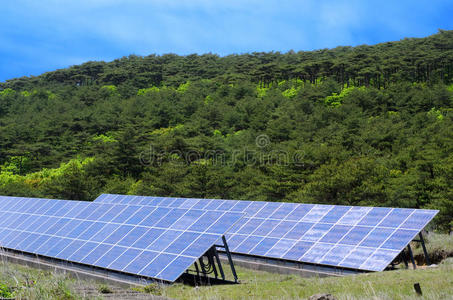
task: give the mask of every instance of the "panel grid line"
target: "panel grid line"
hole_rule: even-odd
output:
[[[385,244],[386,241],[390,239],[392,235],[399,229],[397,227],[392,233],[392,234],[388,234],[390,235],[382,242],[380,246]],[[368,260],[381,248],[379,247],[376,248],[376,249],[370,256],[361,266],[365,265]],[[405,219],[404,221],[399,224],[402,224],[416,211],[412,211]],[[384,217],[381,222],[382,222],[386,219]]]
[[[250,217],[248,222],[244,222],[244,224],[237,230],[238,232],[251,220],[253,220],[254,216],[255,216],[267,206],[265,205],[263,205],[254,215]],[[236,248],[239,248],[252,234],[251,232],[239,245],[238,244]],[[265,220],[265,218],[258,226],[258,227],[262,225]],[[260,239],[262,240],[265,238]]]
[[[255,216],[252,218],[256,219],[279,221],[282,219],[280,219],[267,217],[255,217]],[[209,209],[203,208],[195,208],[198,210],[206,210],[222,212],[224,211],[233,212],[235,212],[230,210],[232,209],[226,210]],[[153,206],[155,205],[147,204],[120,204],[122,205],[143,206]],[[397,227],[387,226],[379,226],[379,228],[390,229],[394,229]],[[319,220],[318,224],[335,224],[331,222],[320,222]],[[373,228],[376,226],[365,225],[361,225],[359,226],[366,227]],[[317,204],[315,205],[322,206],[333,206],[331,205]],[[411,229],[413,228],[407,227],[401,227],[400,229]],[[253,203],[254,202],[264,202],[262,201],[252,201],[249,205]],[[168,206],[164,205],[166,206],[157,206],[160,207],[164,207],[168,208],[172,206]],[[247,216],[248,215],[244,216],[247,218],[251,218],[253,217],[251,216]],[[104,203],[113,204],[115,203],[107,202],[101,202]],[[363,207],[363,206],[359,208],[374,208],[372,207]],[[206,199],[209,200],[213,200],[215,201],[220,199]],[[284,221],[290,221],[292,220],[284,219]],[[297,204],[300,205],[309,205],[307,204]],[[313,222],[311,221],[304,221],[307,222]],[[187,198],[190,199],[195,199],[193,198]],[[271,203],[276,203],[274,202],[268,202]],[[352,225],[354,226],[358,226],[359,225]],[[225,200],[228,201],[232,201],[230,200]],[[386,207],[381,207],[384,208],[388,208]],[[284,203],[282,204],[286,204],[288,203]],[[352,207],[356,207],[358,206],[354,206]],[[176,207],[174,208],[178,208],[180,207]],[[418,209],[421,210],[423,209]],[[348,224],[343,224],[346,225]]]
[[[253,252],[259,245],[258,243],[256,246],[249,251],[249,253],[253,253]],[[285,221],[285,219],[281,219],[279,223],[275,226],[277,228],[281,223]],[[295,206],[291,212],[287,214],[289,215],[294,212],[297,208],[297,206]],[[269,236],[269,234],[272,233],[273,230],[271,230],[267,236],[268,238]],[[266,253],[270,251],[272,249],[269,249]],[[264,240],[266,237],[263,238],[263,239]],[[276,245],[278,243],[277,241]]]
[[[246,204],[238,200],[157,197],[151,197],[159,202],[159,207],[200,207],[212,211],[235,211],[235,207],[246,214],[243,223],[228,232],[227,237],[231,239],[230,248],[231,252],[264,257],[280,258],[320,264],[324,261],[335,260],[335,267],[347,267],[344,262],[354,253],[385,251],[389,253],[389,257],[395,252],[401,251],[398,243],[381,241],[381,234],[388,240],[394,234],[403,230],[409,230],[406,235],[419,231],[434,217],[437,211],[393,208],[378,208],[368,207],[300,204],[294,203],[282,203],[278,205],[273,202],[250,201]],[[409,218],[416,211],[426,211],[426,222],[408,222]],[[379,245],[367,244],[362,243],[372,234],[378,238]],[[131,204],[138,199],[125,195],[121,202]],[[371,258],[367,257],[360,257],[361,263],[357,268],[366,266]],[[343,249],[345,257],[335,257],[334,249]],[[151,205],[148,198],[144,197],[140,202],[141,205]],[[99,202],[104,202],[111,198],[100,198]],[[299,258],[293,257],[303,249]],[[390,215],[392,221],[384,221]],[[270,205],[276,205],[272,210]],[[321,256],[315,257],[315,252]],[[289,255],[294,246],[295,250]],[[304,248],[297,248],[299,244]]]
[[[6,248],[19,246],[20,250],[46,256],[50,252],[54,258],[64,259],[62,253],[69,259],[78,263],[95,262],[101,261],[111,250],[115,255],[108,266],[123,256],[126,260],[120,263],[124,267],[112,266],[114,270],[128,272],[128,267],[134,261],[136,257],[125,257],[126,251],[132,249],[140,254],[148,253],[154,253],[155,258],[165,254],[169,263],[155,275],[145,272],[142,275],[170,281],[175,280],[174,276],[185,271],[182,267],[187,268],[186,264],[198,258],[198,253],[202,254],[215,244],[210,240],[198,246],[186,254],[172,248],[173,243],[179,241],[174,247],[183,247],[187,249],[206,236],[213,238],[220,239],[227,229],[240,219],[245,214],[234,212],[227,212],[223,211],[213,215],[207,210],[181,208],[155,207],[144,207],[139,205],[105,204],[92,203],[84,204],[74,201],[4,197],[0,196],[0,223],[4,216],[12,219],[12,223],[1,223],[0,230],[13,239],[0,238],[0,243],[8,241]],[[154,230],[162,236],[167,232],[176,232],[172,238],[157,248],[149,248],[155,243],[154,239],[133,247],[135,242],[143,238],[150,230]],[[110,239],[120,227],[129,231],[123,236],[116,236]],[[187,241],[182,238],[185,233],[192,233],[193,240]],[[31,203],[36,210],[23,213],[23,207],[30,208]],[[142,224],[146,218],[151,217],[152,226]],[[192,225],[182,228],[178,221],[188,222]],[[130,234],[129,241],[131,245],[125,245],[121,242]],[[107,215],[111,221],[99,219]],[[70,217],[66,217],[72,210],[75,214]],[[209,226],[201,228],[208,220]],[[71,224],[80,229],[70,228]],[[91,214],[84,213],[89,209]],[[81,228],[76,224],[84,224]],[[21,247],[25,242],[29,244]],[[208,215],[211,219],[205,220]],[[33,203],[38,201],[40,205]],[[77,247],[69,249],[73,245]]]
[[[160,236],[153,241],[148,247],[148,248],[152,246],[159,238],[165,232],[162,232]],[[184,231],[183,231],[174,239],[176,240],[183,234],[188,231],[186,230]],[[183,217],[185,215],[183,215],[179,217],[177,221],[175,221],[175,223]],[[151,263],[151,261],[149,264],[144,267],[139,271],[142,271],[147,266]],[[160,254],[165,253],[163,252],[168,253],[168,252],[163,251],[158,254]],[[198,221],[204,214],[197,219],[197,221]],[[170,245],[164,249],[164,250],[168,248]],[[165,217],[163,217],[159,220],[161,220]],[[124,268],[125,269],[129,264]],[[194,222],[195,224],[196,222],[196,221]],[[158,257],[157,255],[156,258]],[[168,215],[167,213],[166,215]],[[168,230],[170,230],[169,228]],[[132,261],[131,262],[132,264]]]
[[[341,241],[356,227],[352,226],[351,227],[345,235],[336,243],[335,243],[333,247],[320,258],[320,262],[322,262],[325,258],[326,256],[330,254],[330,253],[336,246],[340,245]],[[342,218],[348,214],[353,208],[352,206],[351,209],[342,216],[334,226],[332,226],[331,230],[333,229],[335,225],[339,225]],[[354,224],[356,224],[360,223],[365,217],[368,214],[363,214],[361,218]],[[345,255],[347,256],[350,252],[349,253]],[[349,225],[344,225],[347,226]]]

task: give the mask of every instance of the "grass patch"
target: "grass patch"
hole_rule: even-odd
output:
[[[0,297],[3,298],[12,298],[14,297],[14,293],[12,289],[8,286],[2,283],[0,283]]]
[[[135,290],[145,293],[179,299],[306,299],[313,294],[328,293],[339,299],[413,299],[416,295],[413,287],[414,283],[420,283],[424,296],[417,299],[453,299],[453,258],[448,258],[438,266],[434,268],[422,268],[415,270],[403,270],[373,273],[343,277],[313,278],[305,278],[295,275],[283,275],[251,270],[237,267],[241,284],[235,285],[222,285],[193,287],[181,284],[167,285],[152,284]],[[114,300],[116,294],[120,298],[121,293],[130,298],[135,296],[139,299],[143,299],[143,294],[137,295],[131,290],[118,290],[105,285],[100,285],[90,282],[76,279],[60,274],[7,263],[0,263],[0,293],[0,297],[14,297],[18,299],[102,299],[102,295],[113,293]]]
[[[107,285],[103,284],[98,286],[98,291],[102,294],[109,294],[113,293],[113,290]]]
[[[162,295],[164,287],[163,289],[162,285],[155,283],[153,283],[143,287],[134,288],[132,289],[143,293],[145,293],[155,295]]]
[[[74,285],[74,281],[68,278],[63,275],[55,274],[37,269],[30,268],[18,265],[2,262],[0,265],[0,278],[2,294],[1,295],[6,298],[11,297],[18,299],[75,299],[72,287]]]
[[[305,299],[315,294],[331,294],[337,299],[414,299],[453,299],[453,257],[444,259],[437,267],[426,267],[415,270],[403,270],[380,272],[341,277],[315,278],[305,278],[295,275],[283,275],[258,271],[237,267],[238,274],[241,284],[235,285],[223,285],[194,287],[181,284],[167,285],[153,284],[132,290],[112,288],[104,284],[100,285],[88,281],[80,280],[61,274],[30,268],[24,266],[0,262],[0,298],[32,299],[102,299],[103,295],[114,293],[109,298],[119,296],[123,293],[127,297],[139,297],[147,296],[137,292],[169,297],[179,299]],[[453,236],[438,234],[430,234],[426,237],[428,251],[431,257],[443,252],[445,257],[453,255]],[[413,287],[414,283],[420,283],[423,293],[423,297],[417,297]],[[414,245],[413,249],[416,256],[422,255],[422,248]],[[226,276],[232,278],[231,273]]]
[[[104,295],[110,299],[129,299],[133,298],[142,299],[144,295],[130,289],[125,289],[104,284],[100,285],[94,281],[80,280],[69,275],[33,268],[17,264],[9,263],[5,261],[0,261],[0,299],[7,298],[34,300],[41,300],[56,299],[61,300],[84,299],[103,299]]]
[[[453,260],[448,260],[435,268],[429,268],[413,270],[403,270],[372,273],[342,277],[314,278],[303,278],[296,275],[282,275],[258,271],[254,271],[238,267],[241,284],[237,285],[226,285],[191,287],[180,284],[176,284],[164,288],[162,295],[178,299],[244,299],[248,298],[255,299],[306,299],[312,295],[322,293],[328,293],[339,299],[413,299],[416,295],[413,287],[414,283],[420,283],[424,295],[418,299],[444,299],[453,297]]]

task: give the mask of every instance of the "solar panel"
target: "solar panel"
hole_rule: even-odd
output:
[[[217,211],[242,212],[246,215],[243,220],[229,229],[226,235],[231,252],[234,253],[258,256],[370,271],[383,271],[395,258],[434,217],[439,212],[435,210],[373,207],[322,205],[273,202],[180,198],[133,196],[103,194],[94,201],[98,203],[131,203],[139,205],[154,205],[160,207],[193,208]]]
[[[173,282],[220,239],[230,227],[242,217],[243,213],[176,208],[130,205],[30,198],[4,197],[0,196],[0,247],[16,250],[107,269]]]

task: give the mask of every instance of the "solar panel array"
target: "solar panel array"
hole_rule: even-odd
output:
[[[198,210],[194,209],[129,205],[29,198],[7,197],[0,196],[0,246],[6,248],[117,271],[173,282],[220,239],[230,227],[245,214],[234,212]]]
[[[205,199],[132,196],[104,194],[94,201],[108,203],[126,203],[164,207],[203,209],[214,211],[242,212],[246,215],[243,220],[232,227],[226,235],[231,252],[236,253],[326,265],[371,271],[383,271],[407,245],[432,219],[439,212],[434,210],[370,207],[322,205],[269,202]]]

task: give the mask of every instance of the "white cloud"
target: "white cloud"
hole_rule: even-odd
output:
[[[343,0],[279,0],[80,0],[76,1],[62,0],[17,0],[2,2],[2,17],[0,21],[0,45],[4,53],[14,53],[23,58],[21,62],[28,61],[32,64],[49,65],[49,60],[38,61],[35,57],[53,57],[64,66],[95,58],[108,60],[133,53],[142,55],[173,52],[180,54],[213,52],[223,54],[265,51],[308,50],[321,48],[377,42],[376,37],[389,40],[389,36],[399,38],[409,35],[416,30],[424,34],[432,29],[422,21],[426,19],[436,20],[440,1],[448,5],[446,0],[435,0],[426,11],[420,0],[393,2],[389,0],[375,1]],[[10,59],[4,56],[0,60]],[[423,19],[416,17],[423,14]]]

